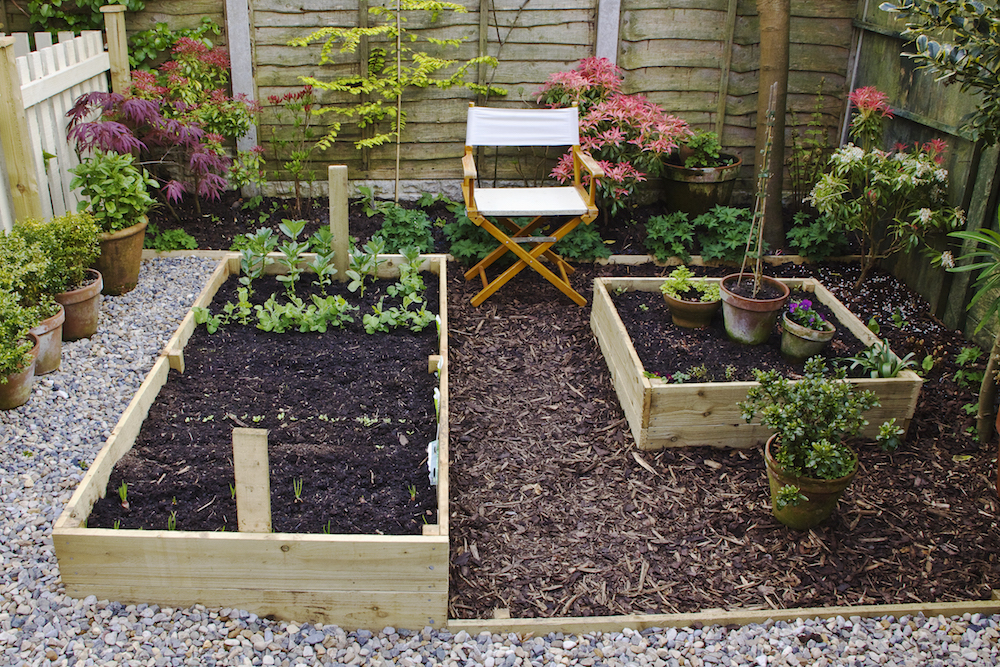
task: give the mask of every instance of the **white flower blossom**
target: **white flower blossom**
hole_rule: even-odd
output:
[[[932,211],[928,208],[921,208],[918,213],[919,220],[924,224],[928,224],[931,220],[933,215]]]
[[[954,268],[955,264],[953,254],[949,251],[944,251],[941,253],[940,260],[941,266],[948,269]]]
[[[948,177],[948,171],[945,169],[937,169],[934,173],[934,177],[937,182],[942,183],[946,182]]]

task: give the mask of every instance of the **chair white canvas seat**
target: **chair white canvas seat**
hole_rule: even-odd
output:
[[[484,288],[471,299],[477,307],[521,271],[529,267],[541,275],[577,304],[584,307],[586,299],[572,288],[568,277],[575,270],[551,248],[580,224],[589,224],[599,213],[595,202],[597,183],[604,175],[601,165],[579,147],[579,116],[577,107],[558,109],[517,109],[477,107],[470,105],[467,127],[467,138],[463,160],[463,195],[468,219],[498,240],[498,247],[465,273],[466,281],[479,276]],[[572,160],[572,185],[567,187],[478,187],[474,151],[475,146],[496,146],[500,147],[533,146],[543,147],[568,146]],[[517,257],[515,263],[490,282],[484,271],[509,251]],[[581,172],[589,174],[589,182],[583,182]]]
[[[514,217],[537,216],[582,215],[588,212],[587,204],[575,187],[548,187],[546,188],[477,188],[474,192],[475,207],[482,214],[488,216],[510,216]]]

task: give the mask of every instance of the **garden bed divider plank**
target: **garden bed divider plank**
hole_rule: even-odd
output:
[[[196,327],[192,311],[189,309],[175,332],[168,341],[164,348],[171,368],[183,374],[184,366],[183,349]],[[213,272],[205,286],[191,307],[208,307],[211,303],[213,297],[230,274],[239,272],[239,263],[237,258],[235,269],[232,264],[231,253],[227,253]]]
[[[713,609],[690,613],[647,614],[589,617],[535,618],[453,619],[448,621],[448,630],[456,634],[463,630],[473,637],[484,631],[492,633],[544,636],[555,632],[580,635],[599,632],[616,633],[625,628],[640,631],[651,628],[710,626],[761,624],[768,622],[792,622],[798,619],[849,617],[873,617],[892,616],[897,618],[922,614],[926,617],[943,616],[960,616],[966,613],[989,615],[1000,613],[1000,592],[994,590],[991,600],[948,602],[794,608],[785,609],[733,610]]]
[[[234,427],[232,433],[233,459],[238,528],[239,532],[258,533],[272,533],[269,459],[268,454],[268,429]]]
[[[758,423],[747,424],[735,403],[746,399],[746,392],[756,382],[725,382],[669,384],[659,379],[644,377],[644,369],[612,300],[611,292],[620,289],[652,292],[658,291],[663,278],[599,278],[595,280],[591,324],[609,368],[612,380],[636,443],[640,449],[656,449],[696,445],[742,448],[751,447],[767,439],[771,432]],[[862,378],[849,380],[857,387],[874,391],[882,404],[866,413],[869,424],[863,433],[865,437],[873,438],[884,421],[896,417],[898,426],[906,430],[915,411],[922,379],[907,369],[894,378]],[[867,346],[880,340],[825,288],[812,278],[780,279],[792,288],[814,293],[818,300],[829,307],[843,326]],[[719,278],[707,278],[710,283]]]
[[[89,595],[129,603],[151,603],[180,607],[196,604],[246,609],[262,617],[380,630],[387,625],[406,628],[443,627],[447,621],[449,553],[447,490],[448,468],[447,427],[447,302],[446,255],[427,255],[422,268],[439,275],[440,294],[437,306],[441,315],[439,390],[439,448],[438,523],[423,534],[406,536],[201,532],[86,528],[86,520],[95,501],[105,495],[113,466],[133,445],[146,414],[168,376],[171,357],[176,364],[193,329],[193,317],[188,313],[152,368],[53,528],[53,542],[66,594],[81,598]],[[227,252],[196,304],[207,304],[228,274],[239,272],[239,255]],[[379,274],[390,278],[403,259],[389,255]],[[215,253],[190,252],[178,256],[219,256]]]

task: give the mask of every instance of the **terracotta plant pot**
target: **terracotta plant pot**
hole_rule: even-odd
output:
[[[690,301],[677,299],[667,294],[663,294],[664,299],[668,306],[673,323],[678,326],[686,328],[704,328],[709,326],[712,319],[721,306],[721,300],[707,302],[699,301]]]
[[[54,295],[55,300],[64,306],[65,312],[65,321],[63,325],[62,338],[65,342],[84,338],[88,338],[96,332],[99,319],[103,284],[102,275],[94,269],[86,269],[87,277],[91,282],[78,289]]]
[[[125,229],[116,232],[99,234],[101,253],[93,266],[102,274],[104,282],[103,294],[117,296],[128,292],[135,288],[140,270],[145,231],[149,220],[144,216],[140,222]]]
[[[728,336],[734,341],[749,345],[758,345],[767,341],[773,331],[778,318],[790,294],[788,286],[778,280],[762,275],[762,283],[778,291],[781,296],[764,299],[758,299],[742,296],[731,291],[728,286],[742,279],[753,280],[752,274],[730,274],[720,281],[725,326]]]
[[[828,322],[824,322],[826,329],[821,332],[799,324],[790,319],[786,312],[782,317],[782,328],[781,353],[787,359],[795,363],[801,363],[810,357],[820,354],[836,333],[836,328]]]
[[[59,368],[61,360],[61,349],[63,326],[65,319],[65,307],[59,304],[59,310],[56,314],[48,318],[35,327],[30,331],[39,339],[39,349],[34,372],[35,377],[55,371]]]
[[[691,219],[708,211],[718,205],[728,206],[743,161],[737,156],[722,154],[735,162],[721,167],[691,168],[665,162],[663,171],[665,204],[667,209],[673,211],[685,211]]]
[[[786,473],[774,459],[771,453],[771,447],[775,442],[777,436],[770,436],[765,447],[765,458],[772,503],[772,514],[783,524],[796,530],[807,530],[821,523],[830,517],[843,493],[851,483],[857,472],[857,458],[854,454],[854,466],[851,473],[841,478],[830,480],[796,476]],[[802,501],[797,505],[790,504],[779,510],[776,505],[776,498],[779,490],[786,485],[795,485],[808,500]]]
[[[30,353],[31,360],[28,366],[19,373],[7,376],[6,383],[0,385],[0,410],[8,410],[16,408],[27,402],[30,397],[34,381],[35,372],[35,366],[39,349],[38,337],[33,333],[28,333],[34,345]]]

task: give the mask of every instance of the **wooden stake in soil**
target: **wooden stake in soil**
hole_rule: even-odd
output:
[[[348,201],[347,193],[348,185],[348,169],[346,165],[332,165],[328,167],[330,230],[333,236],[334,266],[337,270],[336,279],[342,282],[348,279],[347,272],[349,265],[349,246]]]
[[[238,528],[240,532],[261,533],[272,533],[269,479],[269,466],[267,444],[268,431],[266,429],[234,428],[232,437]]]

